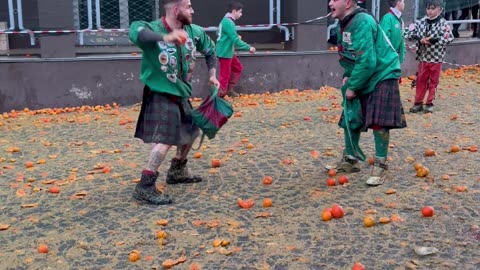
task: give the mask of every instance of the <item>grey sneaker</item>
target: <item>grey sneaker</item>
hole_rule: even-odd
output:
[[[431,105],[426,105],[424,112],[425,113],[433,113],[434,109],[432,108],[435,106]]]
[[[387,173],[388,167],[386,163],[386,159],[384,158],[375,158],[374,164],[371,173],[369,177],[366,181],[366,184],[370,186],[376,186],[381,185],[385,182],[385,178]]]
[[[423,111],[423,105],[421,104],[417,104],[419,105],[414,105],[412,108],[411,107],[409,111],[412,113],[417,113]]]
[[[227,95],[230,97],[239,97],[240,95],[239,93],[233,90],[233,88],[231,88],[227,91]]]
[[[326,169],[329,170],[333,169],[337,171],[337,172],[348,173],[352,173],[359,172],[360,170],[357,159],[351,156],[346,155],[342,157],[342,159],[332,166],[330,165],[325,166]]]

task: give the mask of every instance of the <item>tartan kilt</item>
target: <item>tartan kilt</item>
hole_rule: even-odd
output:
[[[388,79],[378,83],[373,91],[360,97],[364,122],[362,131],[365,131],[375,125],[388,129],[394,129],[407,127],[403,106],[401,102],[398,79]]]
[[[191,144],[199,134],[199,128],[192,122],[191,112],[192,106],[188,98],[182,98],[168,94],[151,91],[149,87],[145,85],[143,93],[143,99],[134,137],[142,139],[144,143],[158,143],[168,145],[182,145]]]

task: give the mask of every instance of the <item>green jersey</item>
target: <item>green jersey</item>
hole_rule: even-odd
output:
[[[392,45],[397,52],[399,56],[400,63],[403,63],[404,61],[406,50],[405,42],[403,36],[403,32],[404,26],[403,20],[391,11],[384,15],[380,23],[380,25],[390,41]]]
[[[221,21],[217,35],[218,35],[217,42],[217,47],[216,51],[217,57],[224,58],[232,58],[235,52],[235,47],[239,50],[250,50],[250,45],[240,39],[240,38],[236,31],[235,24],[232,18],[227,14]]]
[[[373,17],[367,13],[362,9],[359,8],[343,19],[337,28],[337,33],[339,47],[340,63],[344,70],[343,77],[349,77],[344,89],[350,89],[360,95],[366,94],[372,92],[377,84],[381,81],[389,79],[399,79],[401,75],[400,64],[397,53],[386,36]]]
[[[211,55],[215,53],[215,47],[213,42],[204,31],[202,27],[195,25],[185,25],[184,28],[188,35],[186,43],[181,45],[163,41],[143,43],[138,40],[138,35],[141,30],[147,28],[154,32],[166,35],[170,30],[164,19],[151,22],[136,21],[132,23],[130,27],[129,37],[132,43],[140,48],[142,52],[141,70],[140,79],[153,91],[165,93],[181,97],[190,97],[192,92],[191,79],[195,64],[197,50],[205,55]]]

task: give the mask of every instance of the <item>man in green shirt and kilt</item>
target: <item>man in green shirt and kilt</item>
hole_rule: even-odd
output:
[[[387,170],[387,158],[390,129],[407,127],[399,90],[399,79],[401,74],[399,57],[397,53],[374,17],[365,10],[357,6],[357,0],[330,0],[329,4],[332,17],[340,20],[337,30],[340,64],[344,70],[342,92],[344,100],[344,110],[339,125],[344,128],[345,148],[343,158],[334,166],[329,167],[341,172],[351,173],[360,171],[357,161],[366,159],[359,146],[360,133],[369,129],[373,130],[375,146],[375,161],[370,175],[366,180],[366,184],[372,186],[380,185],[384,183]]]
[[[142,49],[141,73],[140,78],[145,85],[143,92],[143,100],[134,137],[142,139],[144,143],[154,143],[147,166],[142,172],[140,181],[135,188],[133,197],[140,201],[157,205],[172,203],[172,198],[157,189],[155,183],[159,174],[157,170],[164,159],[171,146],[176,146],[176,155],[171,161],[171,165],[167,173],[166,184],[179,184],[200,182],[202,178],[190,175],[187,166],[187,157],[193,143],[200,131],[192,121],[191,111],[192,107],[189,101],[192,91],[191,79],[195,64],[197,50],[205,55],[211,83],[218,86],[219,82],[216,77],[216,59],[214,43],[200,26],[192,24],[192,16],[194,12],[190,0],[163,0],[166,16],[154,22],[135,21],[131,24],[129,36],[132,43]]]

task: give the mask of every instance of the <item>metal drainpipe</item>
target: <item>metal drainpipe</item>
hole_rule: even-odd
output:
[[[8,0],[9,14],[10,27],[9,30],[11,31],[15,30],[15,20],[14,15],[13,0]]]
[[[338,24],[339,20],[337,19],[335,19],[334,23],[328,26],[327,29],[327,42],[330,38],[330,33],[331,29],[336,28]]]
[[[451,20],[446,22],[449,24],[453,24],[470,23],[479,23],[480,21],[480,19],[470,19],[468,20]]]
[[[22,0],[17,0],[17,8],[18,24],[19,30],[22,30],[27,31],[30,37],[30,43],[33,47],[35,44],[35,40],[34,33],[32,33],[30,29],[25,29],[23,23],[23,15]]]
[[[17,7],[18,13],[17,11],[18,21],[18,26],[20,30],[27,30],[24,28],[23,21],[23,13],[22,4],[22,0],[17,0]]]
[[[371,11],[372,15],[376,18],[376,0],[372,0],[371,2],[372,4]]]
[[[277,0],[277,7],[276,5],[277,13],[277,27],[281,30],[285,31],[285,41],[289,41],[290,39],[290,32],[288,28],[286,26],[280,25],[281,23],[281,0]]]
[[[79,33],[79,43],[82,47],[84,44],[84,32],[82,31],[94,29],[93,28],[93,22],[92,9],[93,11],[92,4],[92,0],[87,0],[87,9],[88,23],[88,27],[80,32]],[[80,21],[80,18],[79,19]]]
[[[102,29],[101,22],[101,13],[100,0],[96,0],[95,2],[96,8],[95,6],[96,10],[96,25],[97,29]]]
[[[414,21],[418,19],[419,10],[418,9],[419,2],[420,1],[416,0],[414,2]]]

